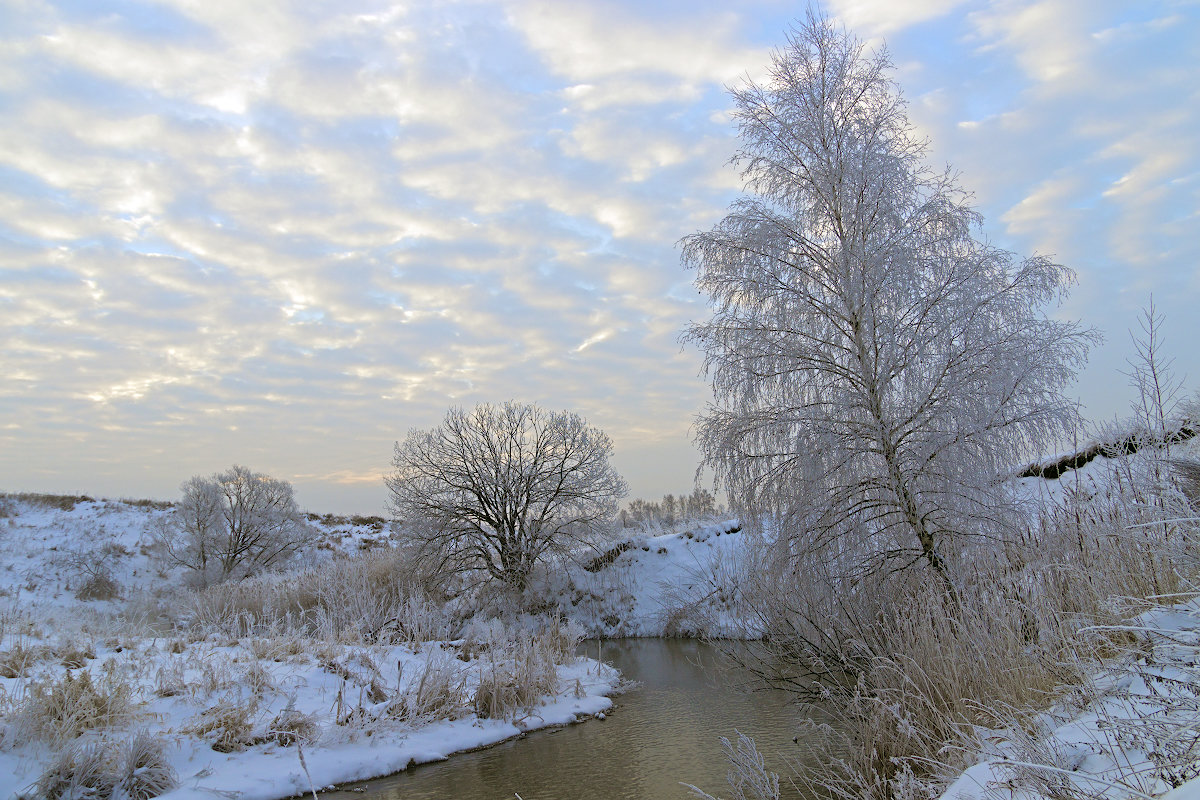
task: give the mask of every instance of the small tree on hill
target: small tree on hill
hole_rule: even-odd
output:
[[[716,397],[698,424],[698,445],[735,505],[775,521],[787,544],[846,576],[883,573],[924,562],[952,592],[947,558],[969,534],[998,534],[1007,520],[997,476],[1072,429],[1076,411],[1059,392],[1083,360],[1093,335],[1072,323],[1048,319],[1042,309],[1062,297],[1073,273],[1041,256],[1019,259],[979,238],[980,219],[950,172],[934,172],[925,165],[926,143],[914,134],[885,52],[870,52],[830,21],[811,14],[773,58],[768,81],[732,90],[741,146],[733,161],[741,166],[747,193],[713,229],[683,239],[683,261],[697,270],[696,283],[716,308],[712,319],[691,326],[686,338],[700,346]]]
[[[182,496],[171,515],[165,518],[157,533],[170,561],[193,571],[202,583],[245,577],[281,562],[302,548],[312,533],[295,501],[291,483],[235,465],[230,470],[207,477],[195,476],[181,484]]]
[[[414,430],[394,448],[393,473],[386,479],[393,511],[418,546],[418,557],[432,561],[441,574],[478,569],[515,590],[523,591],[534,566],[550,552],[565,552],[608,526],[627,485],[609,464],[612,447],[609,437],[574,413],[547,411],[532,405],[509,402],[502,405],[483,404],[470,411],[451,409],[440,426],[432,430]]]

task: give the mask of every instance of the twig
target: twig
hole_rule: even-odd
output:
[[[310,790],[314,800],[318,800],[316,791],[303,754],[302,743],[299,736],[296,740],[297,751],[300,763],[310,785]]]

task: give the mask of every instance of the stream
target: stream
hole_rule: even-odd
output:
[[[729,797],[728,765],[719,742],[721,736],[736,739],[735,729],[754,737],[770,769],[786,776],[785,758],[795,756],[795,709],[786,705],[789,695],[778,691],[747,692],[734,687],[712,666],[718,652],[710,645],[686,639],[628,639],[585,642],[586,654],[595,657],[600,646],[603,660],[616,666],[625,678],[641,685],[615,697],[607,719],[534,732],[487,749],[456,755],[445,761],[421,765],[392,776],[351,784],[320,796],[329,800],[502,800],[560,800],[567,797],[594,800],[681,800],[692,795],[680,782],[693,783],[711,794]]]

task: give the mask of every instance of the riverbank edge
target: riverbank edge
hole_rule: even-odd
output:
[[[621,691],[621,675],[615,668],[581,656],[575,663],[560,668],[560,685],[567,687],[522,720],[483,720],[474,715],[458,720],[442,720],[413,730],[361,733],[352,740],[328,746],[280,747],[226,754],[211,752],[203,763],[193,757],[194,770],[179,771],[180,786],[159,796],[163,800],[212,800],[213,796],[236,797],[240,800],[278,800],[311,795],[313,791],[336,790],[348,784],[386,777],[425,763],[442,761],[462,753],[488,748],[535,731],[590,721],[613,707],[612,697]],[[576,698],[576,680],[585,693]],[[540,720],[534,724],[523,724],[534,716]]]

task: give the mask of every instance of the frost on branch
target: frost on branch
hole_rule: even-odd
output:
[[[1046,316],[1043,309],[1061,299],[1074,274],[1043,256],[1020,258],[987,242],[980,233],[981,220],[951,172],[928,169],[925,142],[912,131],[886,52],[870,52],[831,22],[811,15],[774,57],[768,80],[732,90],[741,145],[733,161],[741,168],[746,192],[713,229],[683,239],[683,258],[715,310],[711,319],[692,325],[685,337],[702,349],[715,398],[699,422],[697,439],[705,459],[749,518],[769,519],[790,552],[802,551],[848,578],[888,573],[924,562],[952,593],[952,560],[965,535],[1001,535],[1010,516],[995,477],[1071,429],[1077,415],[1059,391],[1082,363],[1094,334]]]

